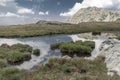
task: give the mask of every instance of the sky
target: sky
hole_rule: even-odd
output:
[[[64,21],[68,18],[75,14],[79,9],[89,7],[98,7],[112,10],[116,10],[119,11],[120,9],[120,0],[0,0],[0,25],[9,25],[24,24],[35,23],[40,20],[57,21]]]

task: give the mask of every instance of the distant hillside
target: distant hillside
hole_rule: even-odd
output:
[[[81,9],[75,14],[67,20],[68,23],[79,24],[77,23],[86,22],[107,22],[120,21],[120,12],[113,11],[107,10],[101,8],[93,7],[89,7],[87,8],[83,8]]]
[[[51,24],[55,25],[64,24],[62,22],[54,21],[50,21],[40,20],[35,24],[39,24],[43,25],[47,24],[48,25],[53,25]]]

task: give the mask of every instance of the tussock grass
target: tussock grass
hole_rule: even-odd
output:
[[[7,64],[11,64],[14,65],[23,63],[23,61],[26,61],[31,59],[31,56],[33,49],[31,46],[24,44],[26,45],[20,44],[15,44],[11,46],[10,46],[6,44],[2,44],[0,47],[0,66],[1,68],[6,67]]]
[[[93,61],[89,60],[81,59],[83,58],[79,59],[71,59],[57,58],[53,58],[49,60],[47,64],[38,66],[35,70],[36,71],[28,71],[22,70],[22,71],[15,69],[6,69],[6,68],[1,70],[0,73],[1,73],[0,75],[0,79],[3,80],[72,80],[70,79],[79,80],[119,80],[120,77],[116,75],[115,75],[112,77],[107,75],[107,70],[106,66],[104,62],[104,59],[101,57],[99,57]]]
[[[86,56],[90,56],[92,51],[95,47],[95,42],[89,41],[81,42],[83,41],[79,41],[75,42],[64,42],[51,44],[51,48],[52,50],[59,49],[61,50],[62,56],[67,55],[71,57],[74,57],[72,56],[76,55],[80,57]]]

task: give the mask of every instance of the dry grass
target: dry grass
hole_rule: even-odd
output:
[[[28,37],[43,36],[50,35],[65,34],[74,34],[79,33],[99,31],[100,32],[113,32],[115,33],[120,31],[120,22],[105,22],[107,23],[103,22],[95,22],[91,23],[81,23],[77,25],[75,24],[76,25],[70,24],[57,24],[59,25],[55,24],[43,24],[45,25],[37,24],[21,25],[12,26],[2,27],[1,25],[0,30],[0,37],[9,37],[7,38],[12,37]]]
[[[48,63],[47,64],[38,66],[35,70],[36,71],[27,71],[23,70],[21,71],[14,69],[6,69],[6,68],[1,70],[0,73],[1,73],[0,76],[0,80],[119,80],[120,78],[120,77],[116,75],[112,77],[107,75],[107,69],[105,64],[103,60],[104,60],[104,59],[100,57],[98,58],[97,59],[93,61],[82,59],[68,59],[58,58],[50,59]]]

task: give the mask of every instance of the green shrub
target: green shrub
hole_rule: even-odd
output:
[[[60,47],[62,54],[62,55],[66,55],[66,54],[72,57],[76,54],[76,55],[80,57],[83,56],[90,56],[93,48],[95,46],[93,42],[87,42],[89,41],[85,42],[74,42],[76,43],[69,42],[61,44]]]
[[[31,58],[31,54],[29,53],[25,53],[23,54],[24,58],[23,61],[24,59],[24,61],[32,59]]]
[[[24,54],[18,51],[10,51],[7,56],[7,61],[11,64],[18,64],[22,62],[23,62],[24,58]]]
[[[7,53],[8,51],[6,49],[0,48],[0,59],[2,59],[6,58]]]
[[[86,41],[84,42],[80,41],[76,41],[75,44],[87,46],[92,48],[93,50],[95,47],[95,42],[91,41]]]
[[[1,70],[0,73],[0,80],[20,80],[19,72],[21,72],[17,69],[13,68],[5,68]]]
[[[92,35],[101,35],[101,32],[99,32],[95,31],[97,32],[92,32]]]
[[[32,50],[33,48],[31,46],[22,44],[15,44],[11,46],[10,46],[6,44],[2,44],[0,47],[0,59],[4,59],[5,60],[10,64],[20,64],[24,61],[32,59],[31,58]]]
[[[0,47],[9,49],[11,47],[7,44],[2,44]]]
[[[15,74],[19,72],[19,70],[15,68],[3,68],[1,71],[2,75],[4,76],[8,75]]]
[[[90,47],[93,49],[95,48],[95,42],[91,41],[86,41],[82,43],[84,44],[82,45]]]
[[[60,48],[60,44],[62,43],[55,43],[50,45],[51,50],[59,49]]]
[[[40,54],[40,50],[39,49],[35,49],[34,51],[33,49],[33,54],[37,56],[41,55]]]
[[[0,60],[0,68],[2,68],[6,67],[6,63],[7,65],[6,60]]]
[[[11,46],[11,49],[20,51],[21,52],[28,52],[32,53],[32,49],[33,51],[32,47],[28,46],[30,45],[24,44],[26,45],[22,44],[15,44]]]
[[[8,63],[13,64],[20,64],[24,61],[32,59],[31,58],[31,54],[29,53],[22,53],[18,51],[10,51],[7,56],[7,59]]]

